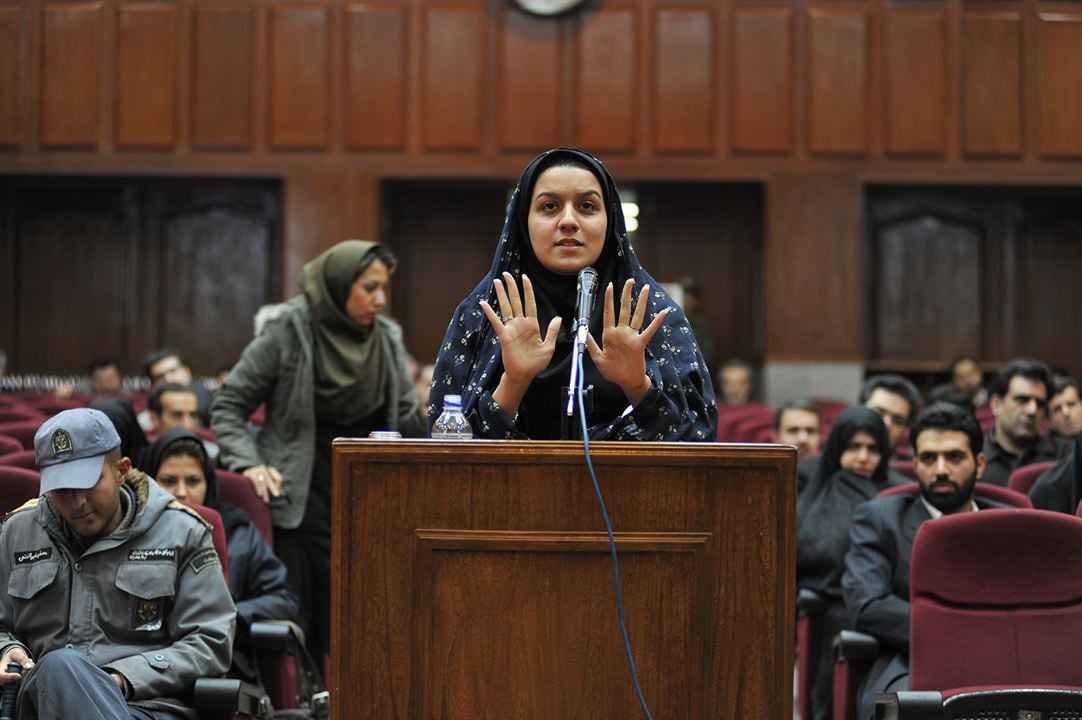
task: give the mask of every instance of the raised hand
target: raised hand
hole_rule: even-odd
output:
[[[487,302],[481,300],[482,309],[495,331],[500,342],[504,370],[511,380],[518,382],[529,382],[548,366],[555,349],[561,318],[556,317],[551,320],[544,338],[541,338],[535,298],[531,281],[526,275],[522,276],[524,302],[510,273],[504,272],[502,281],[496,278],[493,282],[500,310],[499,316]]]
[[[640,289],[634,309],[632,307],[633,279],[628,279],[622,289],[618,317],[614,305],[614,289],[611,283],[607,285],[604,298],[603,329],[600,346],[591,334],[587,339],[587,348],[596,367],[604,378],[620,387],[633,405],[640,402],[652,385],[646,373],[645,349],[663,322],[668,312],[667,308],[660,311],[645,329],[642,328],[648,304],[649,285],[645,285]]]
[[[548,366],[554,352],[562,318],[557,316],[551,320],[544,337],[541,336],[534,293],[531,281],[526,275],[522,276],[523,293],[521,297],[513,277],[505,271],[502,281],[495,278],[493,282],[500,311],[498,315],[486,301],[480,301],[482,310],[493,327],[500,342],[504,374],[492,396],[508,415],[514,416],[531,381]]]

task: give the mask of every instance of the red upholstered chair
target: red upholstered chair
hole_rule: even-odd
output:
[[[824,422],[832,422],[837,416],[852,404],[842,400],[823,398],[812,398],[811,402],[818,410]]]
[[[1026,495],[1009,489],[986,483],[977,482],[974,489],[974,495],[1005,504],[1017,508],[1032,508],[1032,503]],[[902,494],[915,494],[919,492],[919,484],[915,482],[888,488],[878,493],[877,497],[885,497]]]
[[[748,414],[735,423],[733,430],[735,439],[739,442],[755,442],[761,431],[766,430],[773,430],[775,412],[769,408],[764,408],[757,412]]]
[[[996,422],[989,405],[984,405],[975,409],[975,416],[982,431],[985,432],[990,431]]]
[[[39,496],[40,484],[40,475],[38,471],[12,466],[0,466],[0,515],[4,515],[19,507],[28,500]]]
[[[4,455],[0,455],[0,465],[16,467],[37,471],[36,458],[36,454],[34,450],[20,450],[17,452],[9,453]]]
[[[0,456],[24,450],[22,442],[14,437],[0,434]]]
[[[35,421],[39,423],[44,422],[47,417],[45,414],[31,407],[23,405],[11,405],[9,406],[0,406],[0,423],[24,421]]]
[[[748,417],[765,412],[772,412],[769,407],[760,403],[749,403],[744,405],[732,407],[719,404],[718,435],[718,440],[722,442],[739,442],[736,438],[735,430],[737,423]]]
[[[1008,479],[1007,487],[1020,493],[1027,494],[1039,476],[1054,465],[1056,461],[1044,461],[1020,467],[1012,471]]]
[[[889,463],[889,468],[913,480],[917,480],[914,462],[910,460],[891,460]]]
[[[73,396],[69,398],[59,398],[47,395],[38,395],[23,398],[23,403],[28,406],[32,407],[49,416],[53,415],[68,409],[79,408],[88,406],[91,399],[84,396]]]
[[[1082,636],[1082,518],[1043,510],[990,510],[951,516],[921,526],[915,538],[911,572],[910,691],[879,696],[875,716],[893,718],[1072,718],[1082,716],[1082,665],[1079,661],[1078,638]]]
[[[216,470],[219,481],[221,500],[231,505],[241,508],[247,512],[250,519],[263,536],[269,546],[273,547],[273,527],[269,508],[257,495],[249,479],[242,474],[224,470]]]
[[[32,420],[30,421],[24,420],[2,423],[0,423],[0,435],[5,435],[13,438],[19,441],[22,445],[22,449],[33,449],[33,438],[43,421]]]

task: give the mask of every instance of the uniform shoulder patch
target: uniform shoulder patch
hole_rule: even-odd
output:
[[[176,500],[172,500],[167,507],[170,509],[178,510],[186,513],[197,520],[209,529],[212,529],[212,525],[208,522],[197,512],[191,508]]]
[[[221,564],[216,551],[212,548],[206,548],[196,553],[189,562],[189,565],[194,572],[198,573],[207,568]]]

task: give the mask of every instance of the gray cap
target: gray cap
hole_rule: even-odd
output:
[[[41,473],[40,494],[62,489],[90,489],[98,483],[107,453],[120,446],[121,440],[113,424],[103,412],[89,408],[78,408],[64,411],[46,420],[37,431],[34,438],[36,461]]]

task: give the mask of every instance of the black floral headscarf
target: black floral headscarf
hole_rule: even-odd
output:
[[[646,350],[646,366],[654,388],[630,415],[624,412],[628,402],[618,387],[602,379],[586,352],[583,365],[585,384],[595,386],[593,409],[587,416],[592,439],[713,440],[716,435],[716,403],[708,372],[688,322],[679,307],[639,263],[629,240],[615,180],[601,161],[578,149],[558,148],[545,152],[527,165],[511,196],[491,269],[454,312],[437,359],[429,402],[429,424],[438,417],[445,394],[461,394],[464,411],[481,437],[559,437],[560,387],[566,385],[571,358],[571,330],[576,291],[576,276],[561,276],[544,268],[533,253],[526,221],[534,183],[546,168],[572,163],[587,168],[598,180],[603,193],[608,222],[603,250],[594,267],[600,278],[598,294],[590,320],[590,332],[600,342],[603,326],[603,297],[605,286],[611,281],[617,298],[627,278],[635,279],[635,293],[645,284],[650,285],[646,323],[665,307],[670,311]],[[503,371],[499,340],[479,306],[482,300],[498,308],[492,282],[508,271],[519,284],[524,271],[534,283],[541,332],[556,314],[564,320],[551,363],[533,382],[514,422],[503,415],[491,397]]]

